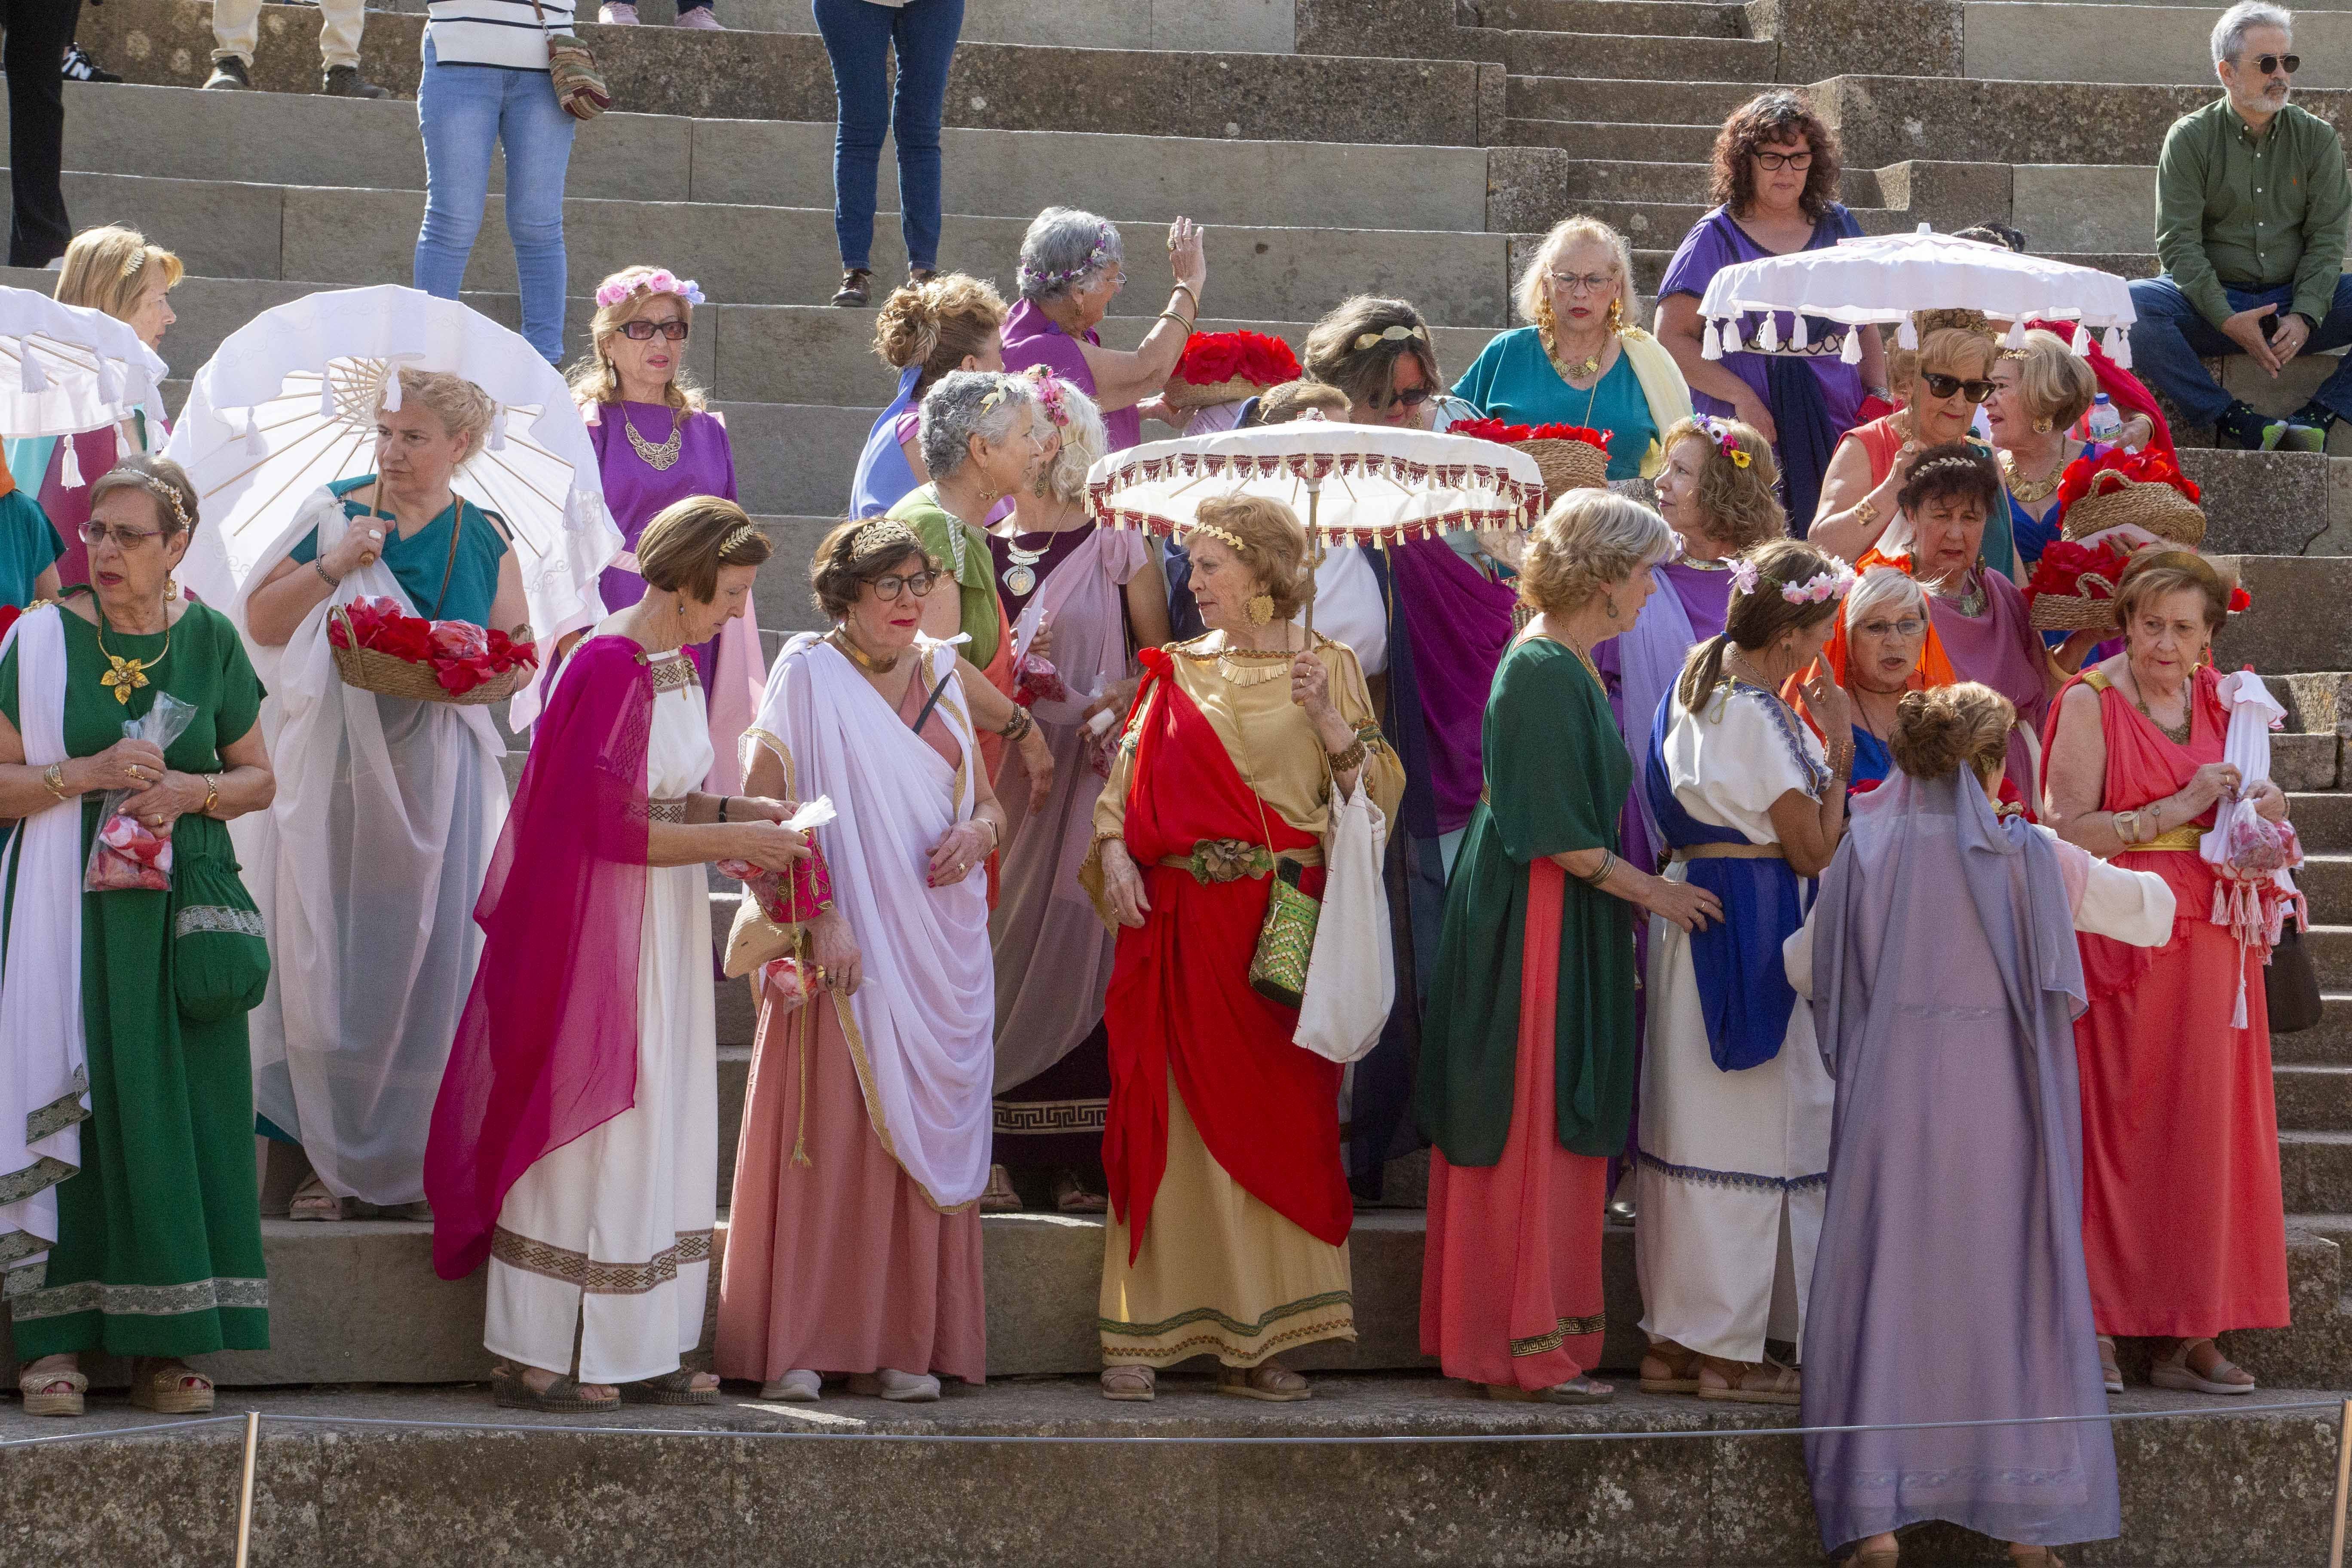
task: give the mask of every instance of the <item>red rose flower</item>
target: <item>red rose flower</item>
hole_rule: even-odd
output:
[[[2173,458],[2163,452],[2152,448],[2133,454],[2116,447],[2095,461],[2086,457],[2078,458],[2066,470],[2058,490],[2061,510],[2094,491],[2098,475],[2112,472],[2137,483],[2158,482],[2170,485],[2193,503],[2201,500],[2199,487],[2183,474]]]
[[[1197,385],[1214,385],[1238,378],[1262,388],[1297,379],[1302,372],[1295,353],[1283,340],[1246,330],[1223,332],[1196,333],[1188,340],[1175,372],[1175,379]]]

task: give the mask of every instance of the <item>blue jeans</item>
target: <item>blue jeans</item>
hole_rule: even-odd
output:
[[[2242,353],[2241,346],[2207,321],[2168,275],[2131,282],[2130,290],[2137,319],[2128,332],[2135,373],[2204,426],[2216,425],[2233,399],[2200,363],[2201,359]],[[2328,312],[2300,352],[2305,354],[2352,345],[2352,276],[2339,277]],[[2352,417],[2352,356],[2347,356],[2314,395],[2316,400],[2343,417]],[[2294,289],[2290,286],[2261,291],[2224,289],[2233,312],[2275,303],[2281,318],[2288,313]]]
[[[886,131],[894,136],[897,150],[902,232],[910,268],[937,266],[941,209],[940,131],[949,69],[963,18],[964,0],[915,0],[896,8],[865,0],[813,0],[813,14],[828,55],[836,87],[837,123],[834,172],[837,240],[844,268],[869,268],[880,152]],[[887,89],[887,56],[894,46],[898,58],[895,98]]]
[[[418,99],[420,125],[427,161],[426,206],[413,263],[413,287],[440,298],[457,299],[486,205],[494,148],[503,142],[506,159],[505,217],[519,275],[523,337],[551,363],[560,362],[563,344],[567,274],[562,205],[576,121],[561,108],[547,72],[478,65],[439,66],[428,35]]]

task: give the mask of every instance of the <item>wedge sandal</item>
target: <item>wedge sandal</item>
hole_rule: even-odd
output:
[[[1702,1363],[1698,1396],[1703,1400],[1762,1405],[1794,1406],[1801,1404],[1801,1372],[1768,1360],[1754,1363],[1738,1363],[1708,1358]]]
[[[588,1399],[582,1394],[583,1385],[574,1378],[561,1374],[543,1390],[533,1390],[520,1373],[502,1368],[493,1373],[492,1386],[496,1403],[501,1407],[552,1413],[604,1413],[618,1410],[622,1402],[618,1396],[601,1401]]]
[[[618,1385],[619,1397],[622,1403],[666,1405],[711,1405],[719,1402],[719,1387],[699,1388],[694,1384],[698,1373],[682,1367],[660,1377],[625,1383]]]
[[[211,1381],[176,1359],[152,1363],[142,1358],[135,1362],[129,1396],[132,1405],[162,1415],[209,1414],[215,1407],[215,1389]]]
[[[1248,1368],[1220,1366],[1217,1388],[1218,1394],[1270,1402],[1297,1402],[1311,1398],[1311,1389],[1304,1376],[1289,1369],[1268,1363]]]
[[[77,1368],[63,1368],[44,1372],[27,1370],[20,1373],[19,1385],[25,1414],[29,1416],[79,1416],[85,1413],[85,1394],[90,1380]],[[57,1385],[67,1385],[59,1391]]]
[[[1697,1394],[1700,1389],[1701,1354],[1670,1342],[1653,1342],[1640,1364],[1639,1388],[1642,1392],[1658,1394]]]
[[[2251,1394],[2257,1385],[2252,1377],[2218,1352],[2208,1373],[2200,1373],[2189,1364],[2189,1356],[2199,1345],[2212,1345],[2211,1339],[2182,1340],[2170,1353],[2155,1361],[2149,1379],[2152,1387],[2228,1396]],[[2246,1377],[2244,1383],[2225,1381],[2225,1375],[2235,1372]]]

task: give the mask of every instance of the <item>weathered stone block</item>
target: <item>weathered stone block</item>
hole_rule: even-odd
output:
[[[1962,8],[1955,0],[1758,0],[1748,8],[1753,37],[1775,38],[1780,45],[1778,80],[1804,85],[1847,73],[1913,78],[1950,78],[1963,71]]]

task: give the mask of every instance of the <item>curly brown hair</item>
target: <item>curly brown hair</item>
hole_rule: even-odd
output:
[[[1706,537],[1736,552],[1789,533],[1786,514],[1776,492],[1778,474],[1770,445],[1757,430],[1738,421],[1690,417],[1671,426],[1660,442],[1660,453],[1670,456],[1679,442],[1695,439],[1705,448],[1697,491],[1698,503],[1706,517]],[[1748,458],[1744,467],[1722,449],[1725,437]]]
[[[1835,135],[1794,91],[1776,90],[1759,95],[1730,114],[1718,135],[1712,154],[1711,199],[1737,218],[1746,214],[1755,202],[1755,178],[1750,156],[1766,144],[1803,139],[1812,156],[1800,205],[1806,216],[1818,225],[1834,199],[1843,166]]]
[[[2015,707],[2007,698],[1979,683],[1961,682],[1951,686],[1906,693],[1899,700],[1895,731],[1887,742],[1895,764],[1914,779],[1931,780],[1947,776],[1965,763],[1981,783],[2005,762],[2008,739],[2016,718]]]

